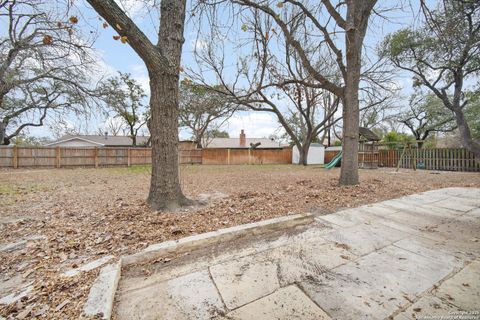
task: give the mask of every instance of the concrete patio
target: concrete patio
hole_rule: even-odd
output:
[[[415,318],[446,319],[480,319],[480,189],[466,188],[450,188],[432,191],[316,217],[313,223],[264,234],[253,235],[210,245],[185,253],[172,252],[165,256],[124,267],[115,297],[114,318],[119,319],[388,319],[402,320]]]

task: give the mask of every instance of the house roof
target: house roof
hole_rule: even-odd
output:
[[[81,140],[100,146],[132,146],[132,139],[128,136],[115,136],[93,135],[65,135],[58,140],[54,142],[48,144],[45,146],[53,145],[68,141],[75,140]],[[137,145],[142,145],[146,144],[149,138],[148,136],[137,136]]]
[[[257,148],[282,148],[277,141],[266,138],[246,138],[246,145],[241,147],[240,143],[240,138],[213,138],[204,148],[250,148],[250,144],[261,143]]]
[[[363,127],[359,127],[359,135],[368,141],[379,141],[381,140],[374,132],[367,128]]]

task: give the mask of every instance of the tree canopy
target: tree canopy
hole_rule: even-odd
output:
[[[139,83],[132,78],[130,74],[119,72],[117,76],[107,79],[101,86],[100,93],[106,104],[107,113],[113,113],[113,117],[117,117],[122,120],[123,124],[125,125],[132,140],[132,145],[136,146],[136,138],[140,129],[146,124],[149,118],[149,111],[145,104],[145,100],[147,96]]]
[[[480,161],[480,144],[473,139],[466,111],[470,102],[469,97],[476,95],[480,89],[478,78],[480,70],[480,2],[473,0],[448,0],[439,2],[435,8],[430,8],[422,1],[423,20],[418,28],[406,28],[398,31],[388,36],[383,43],[381,53],[392,61],[395,66],[412,74],[415,87],[428,90],[443,102],[443,107],[453,112],[464,146],[475,154],[477,161]]]
[[[220,128],[234,113],[238,106],[228,100],[225,95],[217,91],[222,89],[217,87],[211,88],[207,86],[189,81],[183,81],[180,85],[179,112],[179,126],[188,128],[192,133],[192,138],[200,148],[208,145],[208,144],[213,137],[206,132],[217,132]]]
[[[1,35],[0,42],[0,119],[2,123],[0,130],[6,144],[13,138],[29,127],[43,126],[48,115],[72,112],[78,115],[83,113],[90,106],[95,102],[89,99],[93,96],[91,76],[94,72],[95,60],[92,56],[93,52],[90,48],[92,40],[82,36],[81,32],[74,27],[79,20],[74,16],[65,19],[65,12],[43,1],[34,1],[19,0],[5,2],[0,8],[0,18],[7,22],[8,31]]]
[[[438,97],[433,94],[428,94],[416,93],[411,96],[409,100],[408,107],[401,110],[399,114],[395,117],[397,121],[405,125],[413,136],[418,141],[425,141],[433,132],[443,132],[441,133],[451,132],[457,128],[457,126],[453,112],[444,107],[442,102]],[[422,142],[417,142],[419,147],[422,147]]]

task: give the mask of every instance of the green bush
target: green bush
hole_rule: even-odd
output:
[[[385,134],[383,138],[383,142],[387,145],[388,149],[393,149],[402,148],[405,144],[413,142],[415,140],[413,137],[403,133],[399,133],[394,131],[391,131],[386,134]]]

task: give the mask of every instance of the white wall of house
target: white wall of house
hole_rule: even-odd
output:
[[[62,141],[55,143],[50,144],[47,146],[52,147],[99,147],[100,145],[81,139],[72,139],[70,140]]]
[[[325,147],[322,145],[318,144],[314,144],[310,146],[307,158],[307,164],[324,164],[325,151]],[[299,164],[300,156],[298,148],[294,146],[292,151],[292,163],[295,164]]]

